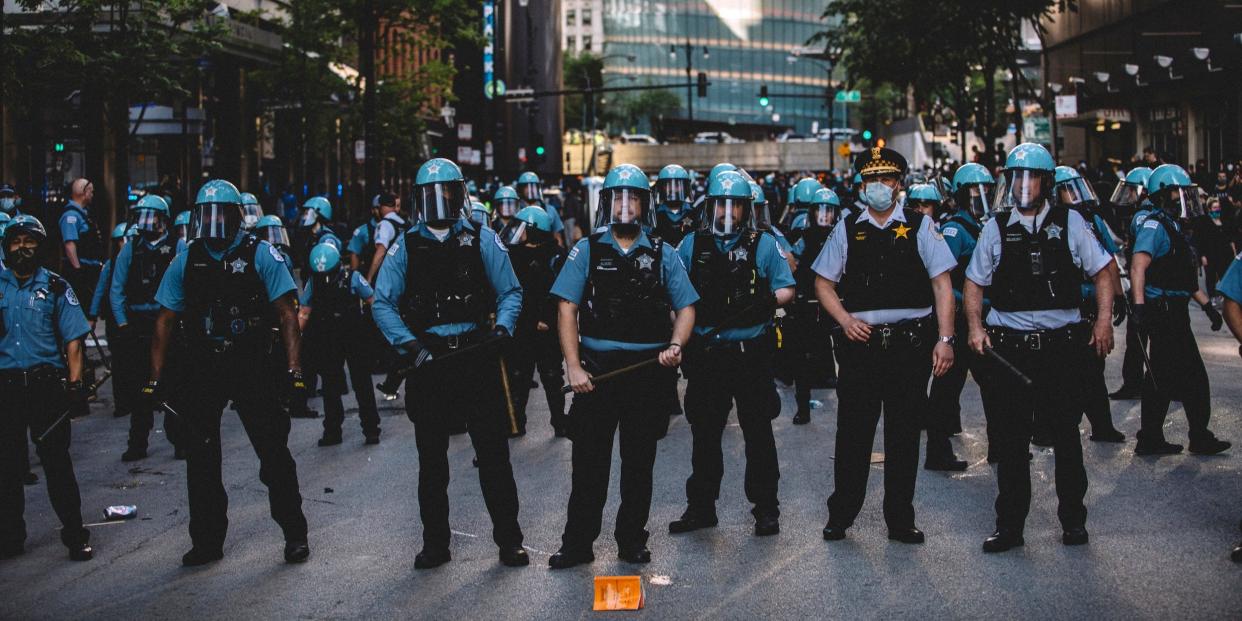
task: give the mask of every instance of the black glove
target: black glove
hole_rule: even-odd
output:
[[[1119,326],[1126,320],[1127,314],[1127,302],[1124,295],[1115,295],[1113,303],[1113,312],[1114,318],[1112,326],[1116,327]]]
[[[1145,331],[1147,327],[1147,320],[1145,308],[1145,304],[1139,303],[1131,304],[1130,313],[1130,318],[1134,327],[1141,332]]]
[[[511,335],[506,327],[502,325],[496,325],[491,332],[490,337],[494,340],[502,340],[510,338]]]
[[[1219,331],[1223,325],[1223,317],[1210,302],[1205,304],[1200,304],[1201,308],[1208,318],[1210,322],[1211,331]]]
[[[403,352],[400,357],[401,359],[399,367],[405,369],[416,369],[433,360],[433,357],[430,351],[423,348],[418,341],[411,341],[402,345]]]
[[[291,403],[296,404],[304,404],[309,397],[309,391],[302,371],[290,369],[288,372],[288,377]]]
[[[89,414],[88,396],[89,396],[88,390],[84,382],[80,380],[79,381],[69,382],[66,385],[66,395],[68,407],[72,418],[79,418]]]
[[[159,408],[162,400],[161,393],[162,386],[158,380],[149,380],[144,384],[140,390],[140,396],[141,406],[146,410],[154,410]]]

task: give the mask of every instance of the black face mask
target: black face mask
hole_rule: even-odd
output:
[[[636,237],[640,230],[640,225],[636,223],[615,223],[611,225],[614,234],[624,237]]]
[[[36,249],[27,247],[22,247],[7,253],[7,262],[14,271],[21,274],[27,274],[32,272],[36,266]]]
[[[217,253],[221,253],[227,250],[231,240],[212,238],[206,238],[202,240],[207,246],[209,250]]]

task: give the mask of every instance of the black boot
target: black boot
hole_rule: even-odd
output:
[[[670,534],[680,534],[717,526],[718,520],[714,510],[687,508],[679,519],[669,523],[669,530]]]
[[[930,430],[927,433],[927,450],[924,469],[934,471],[965,471],[968,466],[968,462],[958,459],[953,450],[948,435]]]

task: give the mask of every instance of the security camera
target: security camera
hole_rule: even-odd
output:
[[[1137,76],[1140,70],[1140,66],[1136,64],[1126,64],[1123,66],[1126,73],[1131,76]]]

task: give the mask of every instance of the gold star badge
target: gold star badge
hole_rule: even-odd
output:
[[[904,223],[899,223],[898,227],[894,229],[895,238],[903,238],[908,239],[908,232],[913,229],[906,227]]]

